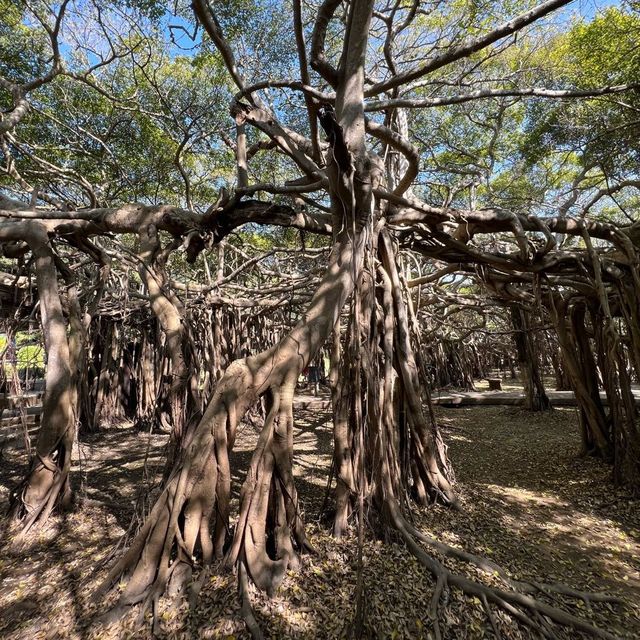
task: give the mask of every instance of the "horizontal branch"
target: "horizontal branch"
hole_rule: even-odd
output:
[[[145,226],[151,225],[176,237],[185,237],[195,232],[198,236],[212,234],[214,241],[218,242],[235,229],[248,223],[292,227],[326,235],[331,235],[330,215],[322,213],[311,214],[305,211],[297,211],[289,206],[256,200],[240,200],[237,196],[204,215],[185,209],[168,205],[147,206],[140,204],[129,204],[115,208],[100,208],[70,211],[27,209],[25,205],[0,196],[0,242],[21,240],[34,229],[44,230],[48,235],[105,235],[115,233],[137,233]],[[204,238],[196,244],[195,251],[204,248]]]
[[[244,97],[249,95],[254,92],[270,88],[286,88],[298,91],[315,98],[322,102],[333,102],[335,99],[335,93],[325,93],[311,86],[305,84],[299,81],[286,80],[282,81],[275,81],[265,80],[246,87],[235,95],[235,100],[240,100]]]
[[[588,89],[577,89],[557,90],[531,87],[518,89],[484,89],[471,92],[465,94],[435,98],[399,98],[382,101],[369,102],[365,106],[366,112],[389,110],[395,108],[424,108],[453,105],[480,99],[499,97],[540,97],[554,99],[584,98],[615,94],[640,89],[640,83],[635,83]]]

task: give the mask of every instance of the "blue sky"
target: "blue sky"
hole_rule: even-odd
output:
[[[610,7],[621,6],[621,0],[575,0],[564,9],[555,13],[552,19],[560,21],[574,19],[579,16],[584,19],[591,20],[596,14],[605,10]],[[185,32],[179,29],[173,29],[173,35],[176,45],[174,54],[179,55],[187,52],[181,51],[180,46],[188,49],[194,46],[193,42]],[[165,32],[169,38],[170,32],[169,26],[173,25],[184,28],[187,31],[191,32],[193,27],[189,22],[180,17],[173,16],[167,13],[163,21],[165,25]],[[196,44],[201,43],[202,33],[202,29],[199,27],[196,39]]]
[[[579,6],[580,14],[587,18],[591,18],[600,10],[602,10],[612,6],[620,6],[621,2],[618,0],[580,0],[574,4]]]

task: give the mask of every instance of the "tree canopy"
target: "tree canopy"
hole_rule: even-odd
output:
[[[198,590],[214,557],[237,570],[243,611],[251,635],[261,636],[249,603],[249,582],[272,595],[303,552],[310,551],[293,476],[294,394],[300,373],[330,359],[334,445],[333,534],[338,538],[356,521],[360,535],[398,536],[437,582],[432,606],[435,638],[440,596],[449,585],[483,601],[495,632],[494,606],[545,636],[564,626],[605,638],[612,635],[539,596],[549,592],[581,598],[575,589],[517,581],[495,565],[503,587],[470,581],[436,558],[433,552],[486,568],[485,560],[426,537],[411,522],[411,503],[458,505],[453,472],[429,397],[435,383],[473,386],[473,372],[504,356],[500,332],[512,331],[529,410],[549,409],[538,362],[542,349],[576,395],[584,451],[612,464],[614,483],[640,489],[640,429],[632,385],[640,379],[640,222],[638,218],[639,163],[640,13],[634,1],[608,6],[586,17],[572,1],[405,0],[176,2],[0,0],[0,271],[16,293],[4,314],[19,323],[38,306],[47,361],[43,415],[33,460],[13,498],[12,515],[22,541],[72,495],[69,474],[76,427],[89,432],[118,411],[171,433],[162,490],[105,580],[104,591],[128,578],[110,617],[133,605],[154,609],[167,588]],[[230,529],[232,476],[229,458],[243,416],[258,416],[260,436],[244,478],[234,528]]]

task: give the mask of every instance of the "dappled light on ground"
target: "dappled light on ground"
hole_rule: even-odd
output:
[[[568,408],[537,415],[512,407],[474,407],[437,411],[457,474],[461,511],[436,506],[417,513],[414,520],[421,530],[449,544],[493,559],[519,579],[565,584],[578,589],[609,592],[628,600],[628,607],[595,603],[589,612],[582,601],[556,600],[568,610],[577,610],[602,627],[626,638],[640,635],[640,519],[638,503],[609,483],[609,468],[593,459],[576,457],[577,437],[574,411]],[[107,571],[102,564],[128,525],[140,490],[158,483],[167,436],[145,434],[126,426],[108,430],[80,444],[75,453],[80,497],[78,511],[59,518],[24,550],[3,547],[0,564],[0,638],[14,640],[66,637],[81,639],[151,638],[150,625],[139,622],[136,610],[106,629],[94,622],[106,604],[95,600],[92,592]],[[255,614],[267,638],[346,638],[354,617],[353,601],[357,572],[357,547],[355,532],[336,542],[319,519],[332,455],[332,434],[328,415],[317,410],[298,410],[295,435],[295,473],[310,540],[318,553],[304,556],[299,572],[289,572],[274,599],[251,590]],[[367,540],[364,547],[365,620],[364,638],[430,638],[432,626],[428,611],[434,585],[432,578],[397,540]],[[188,603],[161,599],[160,638],[248,638],[239,608],[234,575],[213,570],[190,611]],[[447,593],[441,624],[445,638],[492,637],[481,603],[453,590]],[[250,424],[242,424],[231,460],[237,509],[238,489],[257,439],[257,429]],[[533,638],[502,611],[496,620],[505,638]],[[446,564],[474,578],[499,587],[500,579],[448,558]],[[4,454],[9,464],[2,467],[2,501],[6,504],[8,471],[19,467],[19,457],[14,449]],[[574,631],[558,631],[557,638],[581,638]]]
[[[596,460],[577,456],[578,433],[574,409],[556,409],[551,412],[533,414],[510,406],[439,410],[441,423],[452,437],[448,438],[450,455],[457,471],[462,507],[461,513],[452,514],[439,508],[423,515],[425,525],[435,536],[479,554],[487,556],[508,568],[516,577],[548,583],[563,583],[582,590],[608,591],[626,598],[633,605],[613,615],[605,606],[593,619],[621,634],[632,629],[632,637],[640,632],[640,614],[636,604],[640,601],[640,512],[637,502],[623,490],[611,487],[609,468]]]

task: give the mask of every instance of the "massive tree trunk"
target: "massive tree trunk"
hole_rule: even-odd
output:
[[[344,365],[335,394],[336,472],[338,476],[338,509],[334,530],[341,534],[355,497],[358,501],[359,521],[363,531],[365,508],[398,533],[418,559],[438,578],[432,608],[435,619],[442,590],[448,583],[478,597],[509,610],[543,631],[519,609],[529,609],[561,623],[591,630],[590,624],[523,594],[543,588],[516,583],[498,566],[423,536],[403,516],[404,495],[409,494],[424,502],[430,495],[455,499],[444,470],[444,452],[431,419],[426,418],[419,389],[419,367],[411,347],[411,331],[393,243],[373,194],[385,170],[366,149],[364,107],[365,55],[373,6],[372,0],[355,0],[349,4],[344,50],[337,70],[321,56],[327,24],[340,3],[324,2],[312,45],[312,65],[336,88],[335,110],[326,104],[317,113],[330,141],[326,165],[332,209],[334,241],[326,272],[300,321],[282,340],[262,353],[235,361],[226,369],[199,424],[185,434],[184,445],[171,476],[132,545],[112,569],[104,585],[108,588],[125,573],[129,578],[114,612],[133,603],[155,604],[169,583],[177,588],[190,580],[195,547],[200,544],[204,566],[223,554],[228,526],[231,477],[228,453],[234,442],[238,421],[261,396],[266,397],[267,413],[241,492],[239,516],[226,557],[227,564],[236,565],[244,596],[247,576],[261,589],[273,594],[288,568],[296,567],[299,552],[309,548],[298,506],[293,474],[293,397],[297,377],[335,330],[344,305],[351,295],[350,323],[344,351]],[[510,592],[487,587],[453,574],[423,550],[417,540],[443,553],[492,570],[510,584]],[[254,103],[233,108],[238,125],[251,118],[263,126],[274,126],[273,117]],[[217,44],[221,41],[219,26],[212,20],[205,3],[196,1],[193,6]],[[273,135],[307,173],[313,173],[307,161],[288,144],[280,129]],[[209,536],[209,518],[216,509],[214,539]],[[253,634],[259,636],[254,617],[244,611]],[[405,419],[398,421],[393,406],[400,406]],[[207,574],[203,571],[199,581],[193,585],[196,592]]]
[[[603,279],[604,269],[600,255],[595,249],[588,234],[584,233],[583,237],[594,274],[594,282],[599,304],[591,312],[595,340],[600,357],[603,376],[603,382],[609,403],[613,450],[614,480],[617,484],[627,483],[636,493],[640,491],[640,430],[638,422],[639,415],[631,387],[631,381],[624,352],[618,323],[614,318],[612,307]],[[627,293],[640,293],[640,278],[636,265],[637,260],[630,260],[632,287],[620,289],[622,309],[628,304]],[[633,323],[637,316],[637,308],[635,315],[627,305],[628,312],[625,317]],[[628,241],[622,244],[630,257],[634,256]],[[633,336],[635,332],[633,328],[628,327],[629,334]],[[639,345],[634,345],[632,336],[632,345],[636,350]]]
[[[388,232],[384,229],[373,243],[364,265],[374,265],[378,256],[380,264],[377,270],[365,268],[351,311],[351,319],[340,369],[343,373],[338,382],[334,403],[334,434],[335,442],[334,465],[336,472],[336,511],[333,530],[337,537],[344,533],[350,515],[365,496],[368,515],[359,512],[358,517],[377,524],[378,533],[384,534],[395,525],[390,518],[390,502],[401,503],[406,495],[422,505],[437,498],[449,504],[455,501],[445,452],[432,411],[425,413],[425,401],[430,408],[427,382],[417,361],[412,344],[408,308],[408,293],[403,287],[397,270],[395,250]],[[383,473],[391,471],[393,492],[389,493]],[[386,464],[379,464],[384,457]]]
[[[70,498],[69,475],[73,442],[75,437],[76,402],[77,394],[73,382],[69,342],[58,285],[54,253],[45,232],[36,228],[27,240],[35,258],[36,278],[40,302],[40,312],[46,352],[46,388],[43,401],[43,413],[36,446],[36,451],[26,477],[12,497],[11,516],[21,524],[21,536],[25,535],[35,524],[44,523],[58,502],[67,503]],[[71,334],[74,341],[79,338],[73,330]],[[75,356],[79,348],[74,348]]]
[[[269,400],[269,411],[242,491],[240,515],[228,561],[242,560],[253,580],[263,588],[273,591],[295,557],[288,541],[292,537],[297,546],[305,545],[300,519],[297,514],[297,502],[291,467],[293,416],[292,411],[293,393],[298,375],[330,335],[346,299],[353,289],[353,272],[359,272],[364,250],[364,232],[360,225],[354,238],[346,228],[339,234],[331,255],[328,269],[302,320],[280,343],[260,354],[237,361],[230,365],[221,379],[200,423],[187,435],[182,455],[143,527],[127,552],[111,571],[106,586],[111,585],[123,572],[131,575],[119,602],[123,606],[146,600],[152,602],[163,592],[172,573],[181,584],[191,572],[191,557],[198,541],[202,549],[204,565],[209,564],[213,554],[221,558],[228,525],[230,490],[229,450],[233,445],[238,422],[259,397],[266,394]],[[266,546],[268,522],[272,530],[278,526],[276,560],[269,558]],[[209,531],[209,519],[215,507],[217,516],[212,546]],[[178,560],[170,565],[173,553],[177,553]]]
[[[351,10],[365,20],[354,32],[351,53],[336,103],[337,118],[331,114],[327,121],[332,144],[328,160],[335,238],[326,273],[301,320],[282,341],[260,354],[234,362],[221,379],[200,423],[186,438],[183,453],[147,521],[130,548],[109,574],[107,587],[123,573],[132,574],[119,602],[121,606],[145,600],[153,602],[164,590],[172,573],[180,584],[191,572],[191,555],[199,539],[205,566],[213,555],[222,556],[229,515],[230,481],[228,450],[233,446],[237,423],[260,396],[267,395],[268,413],[241,494],[240,515],[226,561],[240,564],[260,588],[272,592],[281,581],[286,569],[297,562],[294,547],[300,550],[307,546],[299,513],[292,471],[293,423],[293,395],[297,378],[332,333],[346,300],[360,277],[365,251],[371,232],[374,206],[371,161],[365,151],[362,97],[366,30],[370,17],[369,4],[357,2]],[[209,538],[209,517],[215,506],[216,518],[213,547]],[[273,557],[267,552],[267,539],[275,541]],[[169,568],[174,548],[178,558]]]
[[[120,386],[120,363],[122,355],[124,327],[119,323],[109,318],[99,321],[99,337],[96,342],[96,348],[100,351],[99,364],[99,372],[95,382],[96,388],[93,418],[94,431],[104,424],[113,423],[121,414],[119,386]]]
[[[135,359],[135,377],[137,385],[137,402],[135,412],[135,421],[137,428],[147,430],[153,426],[158,391],[157,372],[159,367],[157,363],[158,355],[158,340],[156,326],[156,321],[153,319],[140,328],[140,339]]]
[[[558,348],[552,347],[551,358],[556,383],[555,387],[556,391],[563,391],[572,390],[571,383],[562,355],[562,351],[559,346]]]
[[[593,316],[593,324],[595,328],[595,338],[610,414],[614,483],[619,484],[627,484],[636,492],[640,492],[640,430],[638,426],[638,413],[631,387],[631,381],[620,338],[611,318],[600,312]]]

